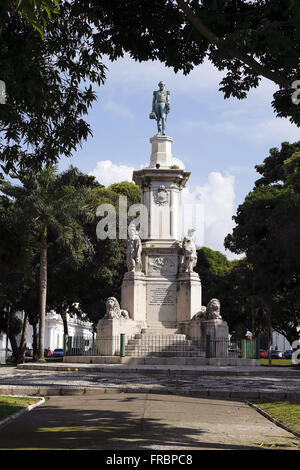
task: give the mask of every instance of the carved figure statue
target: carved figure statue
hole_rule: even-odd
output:
[[[130,317],[128,311],[124,310],[121,309],[119,303],[117,299],[113,297],[109,297],[106,302],[106,314],[104,318],[107,319],[118,319],[122,318],[129,319]]]
[[[141,257],[142,249],[141,240],[134,223],[131,223],[128,228],[128,234],[129,236],[127,244],[127,265],[128,271],[135,271],[140,272],[142,268]]]
[[[159,86],[159,90],[153,92],[152,108],[152,112],[150,114],[150,119],[156,119],[157,123],[158,133],[159,134],[165,135],[165,131],[167,115],[170,110],[170,92],[165,90],[165,86],[164,82],[160,81],[158,85]]]
[[[182,246],[184,252],[184,256],[182,264],[180,270],[182,272],[189,272],[189,273],[193,272],[193,268],[196,266],[197,262],[197,254],[196,247],[195,243],[193,239],[193,235],[195,231],[194,229],[189,229],[186,236],[184,238]]]
[[[209,301],[209,302],[206,309],[206,316],[208,320],[213,319],[222,319],[220,312],[220,302],[218,299],[214,298]]]

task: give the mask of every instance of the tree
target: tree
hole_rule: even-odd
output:
[[[55,167],[47,167],[40,172],[23,175],[21,179],[23,186],[14,186],[7,182],[2,185],[2,191],[7,195],[14,198],[19,207],[23,210],[24,217],[28,218],[32,225],[32,230],[36,236],[35,242],[38,249],[40,258],[39,269],[40,305],[39,340],[39,360],[44,361],[44,337],[47,291],[47,253],[52,244],[56,243],[69,253],[75,262],[80,263],[88,253],[92,253],[92,246],[82,227],[82,223],[92,216],[87,203],[89,192],[85,187],[75,189],[69,182],[70,178],[66,177],[66,173],[73,174],[76,170],[72,168],[62,176],[57,175]]]
[[[211,298],[216,298],[220,299],[222,316],[229,326],[230,332],[235,332],[236,337],[244,337],[247,330],[251,329],[254,333],[258,334],[258,329],[253,327],[253,268],[245,258],[239,260],[229,261],[225,255],[219,252],[203,246],[198,252],[197,265],[195,269],[198,273],[201,279],[203,296],[202,303],[206,306]]]
[[[128,205],[136,204],[140,202],[140,196],[139,189],[135,184],[127,182],[113,184],[106,188],[104,186],[93,188],[91,201],[93,209],[95,215],[95,219],[85,226],[94,247],[94,255],[88,262],[81,266],[75,284],[81,310],[86,313],[95,326],[99,320],[105,313],[105,304],[108,297],[113,296],[120,299],[122,282],[126,269],[126,240],[120,239],[118,235],[119,196],[126,196]],[[116,218],[117,224],[116,239],[110,239],[98,240],[96,234],[96,228],[98,221],[96,214],[96,210],[99,205],[108,203],[115,207],[117,216]],[[128,222],[130,221],[130,217],[128,217]]]
[[[2,3],[0,7],[0,26],[1,24],[1,18],[5,16],[6,12],[10,9],[17,12],[31,25],[44,37],[44,33],[47,26],[47,22],[51,19],[51,15],[59,13],[59,0],[2,0]],[[0,35],[1,33],[1,25],[0,27]]]
[[[99,20],[97,41],[96,47],[101,47],[113,61],[127,52],[136,60],[141,61],[158,59],[169,67],[173,67],[175,71],[181,70],[186,74],[208,58],[215,67],[225,73],[219,88],[224,94],[224,98],[235,97],[239,99],[245,98],[249,90],[258,86],[261,78],[265,77],[275,83],[279,88],[274,95],[273,108],[279,117],[289,117],[291,121],[300,124],[300,116],[299,107],[292,102],[291,95],[294,91],[291,84],[300,78],[300,6],[297,0],[201,0],[122,0],[115,2],[108,0],[92,0],[81,5],[82,13],[89,6],[92,21]]]
[[[256,167],[262,177],[256,181],[254,190],[247,195],[243,204],[238,207],[237,214],[234,219],[237,224],[232,233],[225,238],[225,246],[233,252],[246,254],[248,262],[252,264],[255,274],[255,291],[266,314],[268,324],[285,335],[289,342],[299,338],[297,327],[300,321],[299,282],[300,265],[298,257],[300,245],[300,230],[298,222],[300,214],[300,201],[299,182],[300,178],[299,165],[300,160],[299,143],[291,144],[283,143],[280,149],[270,149],[270,155],[265,159],[264,164]]]
[[[17,10],[21,16],[23,16],[33,27],[37,29],[44,39],[44,30],[46,29],[48,20],[51,20],[51,15],[59,13],[59,0],[18,0]]]
[[[34,264],[36,255],[33,245],[33,237],[30,228],[22,218],[22,211],[17,207],[16,203],[6,196],[2,195],[0,198],[0,231],[1,235],[0,254],[0,328],[9,338],[12,348],[14,358],[17,362],[22,354],[22,346],[18,344],[16,336],[22,331],[22,323],[16,315],[17,312],[25,308],[24,298],[26,297],[34,278]],[[23,331],[23,339],[26,334],[26,328]]]
[[[0,79],[6,83],[6,103],[0,105],[0,151],[1,167],[4,172],[15,174],[27,168],[36,171],[41,170],[44,164],[55,164],[62,155],[70,156],[77,147],[92,134],[90,126],[83,117],[96,99],[92,86],[103,84],[105,77],[105,68],[101,60],[102,51],[93,48],[94,38],[93,26],[88,19],[88,9],[83,16],[77,7],[78,2],[74,0],[61,6],[60,14],[55,16],[55,21],[49,20],[44,38],[16,12],[14,2],[7,3],[3,13],[0,17],[1,27],[0,56]]]

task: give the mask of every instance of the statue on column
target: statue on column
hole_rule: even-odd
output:
[[[170,110],[170,92],[165,90],[165,86],[164,82],[160,81],[158,85],[159,86],[159,90],[153,92],[152,111],[150,114],[150,119],[155,119],[157,122],[158,134],[165,135],[165,131],[167,115]]]
[[[197,262],[197,255],[196,246],[193,237],[195,230],[193,229],[189,229],[186,236],[184,238],[182,246],[184,254],[183,259],[183,261],[180,270],[182,272],[186,272],[190,273],[194,272],[193,269],[196,266]]]
[[[142,268],[142,264],[141,259],[142,248],[141,239],[137,231],[134,223],[130,223],[128,229],[128,234],[129,236],[127,244],[127,265],[128,271],[133,271],[141,272]]]

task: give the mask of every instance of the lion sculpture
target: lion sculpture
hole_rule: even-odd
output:
[[[194,315],[192,319],[193,321],[210,320],[215,319],[219,320],[222,319],[220,312],[220,302],[218,299],[214,298],[209,301],[209,302],[207,306],[208,307],[202,306],[199,312]]]
[[[193,321],[197,321],[206,320],[206,307],[204,306],[202,306],[199,312],[194,315],[192,319]]]
[[[219,320],[222,319],[220,312],[220,302],[218,299],[214,298],[209,301],[209,302],[206,309],[206,316],[208,320],[215,319]]]
[[[104,318],[107,319],[118,319],[122,318],[129,319],[130,317],[128,311],[121,309],[119,303],[117,299],[113,297],[109,297],[106,302],[106,314]]]

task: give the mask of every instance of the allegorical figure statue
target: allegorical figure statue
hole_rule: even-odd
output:
[[[158,85],[159,86],[159,90],[153,92],[152,111],[150,114],[150,119],[156,119],[157,123],[158,133],[159,134],[165,135],[165,131],[167,115],[170,110],[170,92],[165,90],[165,86],[164,82],[160,81]]]
[[[142,267],[141,261],[141,257],[142,249],[141,240],[136,228],[135,224],[131,223],[128,228],[128,234],[129,236],[127,244],[127,265],[128,271],[135,271],[140,272]]]
[[[183,272],[189,272],[189,273],[193,272],[193,268],[196,266],[197,262],[197,254],[195,242],[194,243],[193,237],[195,230],[193,229],[189,229],[186,236],[184,238],[182,245],[183,250],[184,254],[183,262],[180,271]]]

